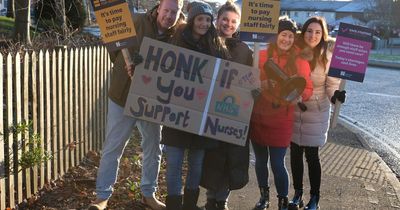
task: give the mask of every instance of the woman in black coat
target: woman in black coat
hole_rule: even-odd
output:
[[[204,153],[204,149],[217,146],[217,141],[206,137],[167,127],[164,126],[162,130],[162,144],[166,145],[166,152],[167,170],[166,177],[168,194],[166,201],[167,210],[194,210],[198,209],[197,204],[199,193],[199,185],[201,177]],[[173,38],[173,44],[202,53],[222,58],[227,58],[229,54],[223,42],[218,36],[217,32],[212,22],[213,18],[211,7],[207,3],[195,1],[189,4],[188,24],[179,28]],[[183,205],[182,204],[182,167],[185,154],[187,154],[188,168],[184,190]]]
[[[201,183],[201,185],[207,189],[207,197],[206,210],[214,210],[219,209],[223,210],[228,209],[227,204],[227,200],[231,190],[239,189],[243,187],[247,184],[248,180],[249,154],[249,145],[247,141],[245,146],[240,146],[228,143],[220,142],[217,148],[206,150],[203,166],[203,173]],[[231,56],[231,60],[235,62],[251,66],[253,61],[252,52],[246,44],[237,38],[237,31],[240,19],[240,10],[232,1],[228,1],[219,9],[216,23],[219,36],[224,39],[227,47]]]

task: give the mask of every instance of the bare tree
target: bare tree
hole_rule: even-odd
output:
[[[14,14],[15,9],[14,4],[14,0],[8,0],[7,7],[7,12],[6,16],[12,18],[16,17],[15,16],[15,12]]]
[[[379,27],[384,30],[383,34],[384,38],[388,38],[390,35],[392,29],[400,26],[400,13],[398,12],[400,8],[400,1],[398,0],[370,0],[366,2],[369,7],[365,14],[365,18],[369,20],[374,20],[378,22],[379,23]]]
[[[15,0],[15,19],[14,38],[17,42],[18,41],[22,42],[29,46],[31,45],[30,32],[30,0]]]
[[[61,27],[62,35],[64,38],[69,36],[69,29],[67,25],[66,10],[65,4],[65,0],[58,0],[54,1],[54,6],[56,14],[57,18],[58,17],[61,24]]]

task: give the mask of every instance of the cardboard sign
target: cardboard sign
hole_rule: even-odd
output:
[[[268,0],[243,0],[242,5],[242,11],[240,29],[240,38],[242,41],[259,42],[266,42],[278,32],[278,20],[280,13],[280,1]]]
[[[245,145],[249,128],[248,127],[254,102],[250,90],[260,87],[259,70],[248,66],[217,58],[155,40],[145,37],[141,46],[140,53],[145,59],[140,65],[136,66],[125,109],[124,114],[137,118],[161,124],[170,127],[239,145]]]
[[[363,27],[349,24],[345,23],[340,23],[339,30],[335,45],[334,51],[332,57],[331,64],[329,69],[328,76],[331,76],[359,82],[363,82],[368,62],[368,58],[369,54],[372,44],[372,40],[373,30]]]
[[[129,8],[128,4],[123,0],[92,0],[92,2],[95,13],[96,18],[102,35],[102,39],[105,44],[107,48],[110,52],[118,50],[132,46],[135,40],[136,33],[134,25]]]

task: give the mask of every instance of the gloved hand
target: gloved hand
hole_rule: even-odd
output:
[[[134,73],[135,67],[137,65],[143,62],[143,58],[138,52],[134,52],[132,56],[133,60],[133,64],[125,67],[127,72],[130,77],[132,77]]]
[[[335,90],[334,94],[331,99],[331,101],[334,105],[336,101],[336,99],[342,103],[346,102],[345,101],[346,96],[346,92],[344,89],[343,91]]]
[[[144,58],[143,60],[142,54],[141,56],[138,52],[134,52],[132,56],[133,58],[133,62],[135,66],[143,62]]]
[[[307,107],[304,103],[299,101],[298,103],[297,101],[297,106],[299,107],[302,112],[303,112],[307,111]]]
[[[251,90],[251,92],[252,96],[255,101],[261,96],[261,93],[262,89],[260,88],[255,89]]]

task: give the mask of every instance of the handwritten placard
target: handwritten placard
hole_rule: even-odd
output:
[[[128,3],[123,0],[92,0],[92,2],[95,13],[96,18],[102,35],[102,39],[105,44],[107,48],[110,52],[129,47],[133,46],[135,39],[136,33],[134,25],[129,8]]]
[[[140,119],[162,124],[166,126],[209,137],[239,145],[245,144],[249,128],[249,122],[254,102],[250,91],[260,86],[259,70],[248,66],[217,58],[175,46],[145,37],[141,46],[140,54],[145,58],[143,63],[135,67],[135,72],[125,108],[125,114]]]
[[[280,13],[280,1],[266,0],[243,0],[242,5],[242,12],[240,28],[240,38],[242,41],[261,42],[265,42],[273,36],[278,32],[278,20]]]
[[[345,23],[340,23],[338,35],[336,41],[331,63],[328,74],[330,76],[361,82],[363,82],[368,62],[368,58],[369,54],[372,44],[372,38],[373,32],[371,29],[359,26],[349,24]]]

